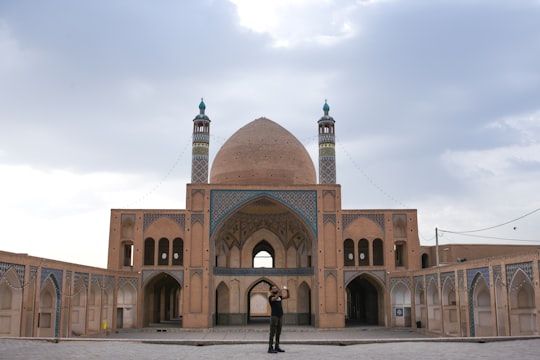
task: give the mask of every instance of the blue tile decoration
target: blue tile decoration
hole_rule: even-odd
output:
[[[145,213],[143,216],[143,233],[152,223],[161,218],[167,218],[173,221],[178,224],[183,231],[185,231],[185,214],[162,213]]]
[[[191,225],[192,225],[197,222],[198,222],[202,225],[204,225],[204,214],[192,214],[191,217]]]
[[[393,289],[395,285],[399,283],[403,283],[409,290],[409,292],[411,288],[410,279],[407,277],[397,277],[395,278],[391,278],[390,283],[390,289]]]
[[[132,278],[120,277],[118,280],[118,289],[121,289],[123,285],[124,285],[127,283],[131,284],[134,288],[136,290],[138,290],[138,279],[136,278]]]
[[[526,274],[532,284],[534,283],[533,268],[533,263],[531,262],[521,262],[523,263],[518,263],[510,264],[506,265],[506,278],[507,288],[510,288],[513,278],[516,272],[516,271],[521,270]]]
[[[426,285],[428,285],[433,281],[435,285],[438,289],[439,285],[438,273],[437,275],[437,273],[433,273],[431,274],[427,274],[426,277]]]
[[[441,280],[441,284],[444,285],[446,280],[448,279],[453,283],[451,284],[455,284],[455,276],[454,272],[442,272],[440,276]]]
[[[360,218],[366,218],[372,221],[377,224],[383,233],[385,233],[384,220],[385,216],[381,213],[379,214],[375,213],[373,214],[343,214],[342,217],[342,230],[344,233],[346,229],[351,223]]]
[[[424,277],[422,276],[415,276],[414,279],[415,289],[425,290],[425,286]]]
[[[496,265],[492,267],[493,272],[494,284],[502,282],[502,278],[501,265]]]
[[[332,224],[336,225],[336,215],[334,214],[323,214],[323,224],[327,222],[331,222]]]
[[[265,196],[283,204],[302,217],[311,228],[314,234],[317,234],[317,195],[316,191],[310,190],[292,190],[288,191],[258,190],[211,190],[210,199],[210,234],[211,236],[219,224],[230,214],[243,205],[256,198]]]
[[[17,275],[19,280],[19,284],[9,284],[10,286],[18,288],[21,288],[25,286],[24,279],[25,266],[24,265],[1,262],[0,263],[0,279],[2,279],[7,271],[12,267],[15,271]]]
[[[214,275],[233,276],[309,276],[314,274],[314,268],[229,268],[215,267],[213,270]]]
[[[479,268],[467,269],[468,288],[471,289],[471,285],[477,274],[481,274],[484,278],[485,279],[488,286],[490,286],[491,282],[490,283],[489,268],[487,267],[482,267],[484,268]]]
[[[40,287],[42,287],[46,279],[50,277],[51,280],[55,288],[56,292],[56,298],[55,321],[55,337],[59,337],[60,316],[62,287],[63,271],[61,270],[45,268],[41,268],[41,276]]]
[[[486,267],[482,268],[469,269],[467,270],[468,290],[469,311],[470,319],[470,326],[471,336],[474,337],[475,335],[475,330],[474,309],[475,311],[474,302],[474,291],[477,284],[480,279],[484,278],[489,288],[490,286],[489,268]]]
[[[81,278],[86,288],[88,288],[88,275],[87,273],[83,273],[75,272],[74,280],[76,285],[78,283]]]
[[[458,289],[464,291],[465,291],[465,283],[464,274],[464,270],[458,270]]]

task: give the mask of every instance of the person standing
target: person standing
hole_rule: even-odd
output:
[[[283,319],[283,313],[282,300],[289,299],[289,293],[288,289],[284,285],[283,290],[274,285],[271,285],[270,288],[271,293],[269,297],[269,301],[271,308],[270,327],[269,344],[268,353],[284,352],[279,345]],[[275,346],[273,346],[274,340],[275,335]]]

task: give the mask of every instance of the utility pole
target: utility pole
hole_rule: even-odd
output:
[[[435,230],[436,248],[436,266],[438,267],[440,266],[439,259],[439,247],[438,234],[438,230],[436,226]]]

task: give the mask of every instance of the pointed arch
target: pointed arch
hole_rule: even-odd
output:
[[[392,288],[390,292],[392,308],[392,326],[407,327],[411,327],[411,292],[408,284],[402,281],[398,281]]]
[[[385,324],[385,286],[379,278],[367,272],[362,272],[348,280],[345,288],[346,304],[346,322],[348,326],[361,325],[381,325]]]
[[[297,309],[298,325],[312,325],[312,320],[311,295],[311,289],[309,285],[303,280],[302,283],[298,286],[296,299],[297,305]]]
[[[215,311],[216,315],[216,325],[228,325],[230,320],[229,315],[231,311],[230,306],[231,296],[229,287],[222,280],[216,288],[216,307]]]
[[[40,301],[38,311],[38,337],[55,337],[59,336],[60,299],[60,290],[55,275],[51,272],[42,283],[40,294]]]
[[[131,282],[127,281],[118,289],[117,302],[117,328],[133,328],[136,326],[137,314],[137,290]]]
[[[147,279],[143,285],[143,326],[148,326],[152,324],[166,324],[169,326],[180,327],[181,323],[180,319],[181,315],[181,294],[182,288],[180,282],[174,274],[167,272],[160,272]]]
[[[446,335],[459,336],[458,310],[457,303],[457,298],[455,284],[453,278],[448,277],[444,280],[441,292],[442,301],[443,309],[443,328]]]
[[[0,278],[0,320],[0,334],[7,336],[20,336],[20,322],[22,307],[22,285],[18,275],[13,267],[10,267]]]
[[[87,294],[87,289],[84,277],[81,277],[74,283],[73,294],[71,297],[70,322],[71,335],[78,336],[85,335],[86,323]]]
[[[270,305],[268,300],[269,292],[269,288],[274,285],[279,286],[265,277],[263,277],[256,280],[248,287],[245,295],[247,299],[247,312],[248,316],[247,323],[256,323],[262,321],[266,321],[270,315]]]
[[[510,328],[512,336],[527,335],[532,335],[536,334],[536,319],[535,296],[534,287],[530,279],[522,269],[518,269],[515,273],[510,283],[509,292],[510,314]]]
[[[471,288],[469,294],[470,311],[471,323],[470,321],[471,329],[471,336],[493,336],[493,325],[491,305],[491,297],[488,282],[481,272],[477,272],[471,283]]]

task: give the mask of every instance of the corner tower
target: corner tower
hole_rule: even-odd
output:
[[[206,106],[202,98],[199,107],[200,113],[195,117],[193,121],[192,154],[191,183],[208,183],[209,155],[209,146],[210,120],[207,115],[205,115]]]
[[[336,184],[336,171],[335,148],[335,121],[329,114],[330,107],[325,99],[325,103],[323,107],[324,114],[318,122],[319,156],[319,184]]]

